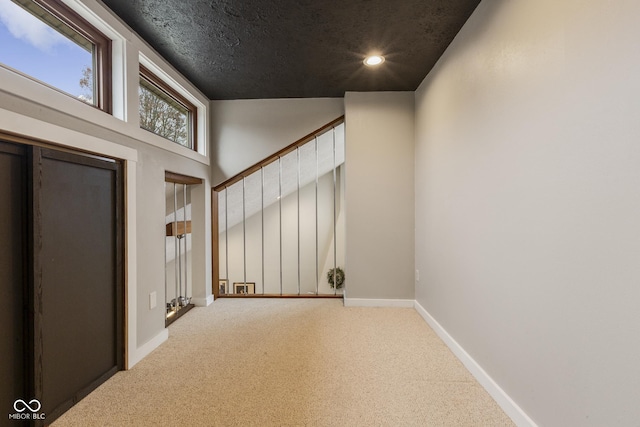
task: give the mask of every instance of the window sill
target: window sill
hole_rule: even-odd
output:
[[[174,153],[209,166],[211,160],[206,156],[161,137],[138,127],[138,123],[128,123],[85,103],[9,70],[0,67],[0,91],[9,95],[0,98],[0,107],[16,112],[21,113],[16,106],[16,102],[11,101],[10,96],[23,99],[28,102],[39,106],[37,115],[31,114],[34,119],[45,121],[60,126],[60,122],[45,118],[49,115],[43,113],[42,109],[48,109],[54,112],[61,113],[76,118],[107,130],[115,132],[127,138],[150,145],[157,148]]]

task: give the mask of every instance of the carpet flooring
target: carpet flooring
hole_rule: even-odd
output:
[[[324,299],[219,299],[208,307],[193,309],[169,327],[169,340],[128,371],[119,372],[53,423],[54,427],[77,426],[458,426],[513,426],[512,422],[423,320],[414,309],[343,307],[342,300]]]

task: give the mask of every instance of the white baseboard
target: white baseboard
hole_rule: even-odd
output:
[[[135,351],[129,353],[129,357],[127,369],[130,369],[136,364],[167,340],[169,336],[169,330],[165,327],[160,333],[147,342],[141,346],[136,348]]]
[[[201,307],[206,307],[213,303],[214,299],[213,295],[210,295],[205,298],[192,298],[191,302],[196,306]]]
[[[480,384],[493,398],[503,410],[514,422],[518,427],[538,427],[535,423],[508,395],[463,348],[416,300],[415,302],[415,309],[423,318],[476,379]]]
[[[414,306],[414,300],[396,299],[372,299],[350,298],[344,297],[344,307],[390,307],[413,308]]]

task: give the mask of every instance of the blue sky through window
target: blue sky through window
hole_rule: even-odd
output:
[[[82,70],[87,67],[92,68],[92,54],[45,24],[14,3],[9,0],[0,0],[0,63],[1,63],[59,89],[75,97],[86,94],[88,90],[80,88],[79,81],[83,77]]]

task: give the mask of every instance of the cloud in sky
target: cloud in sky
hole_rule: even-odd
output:
[[[9,0],[0,0],[0,20],[14,37],[30,44],[40,50],[46,53],[51,53],[55,45],[70,42],[66,38],[20,7]]]

